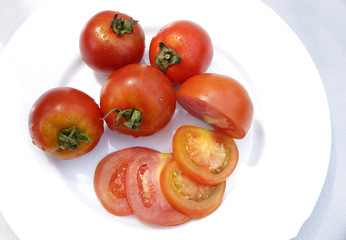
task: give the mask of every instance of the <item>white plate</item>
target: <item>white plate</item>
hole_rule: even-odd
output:
[[[193,1],[176,1],[171,5],[167,2],[142,1],[118,2],[101,0],[91,5],[85,1],[47,6],[36,12],[17,32],[4,51],[0,61],[2,87],[1,92],[2,115],[1,119],[2,133],[1,142],[3,158],[0,162],[0,210],[21,240],[36,239],[115,239],[119,237],[138,237],[147,236],[153,239],[175,239],[191,233],[197,239],[205,239],[217,236],[229,236],[233,239],[288,239],[295,236],[315,205],[325,179],[329,161],[331,135],[328,105],[320,77],[307,51],[292,31],[274,12],[257,0],[217,2],[199,1],[197,7]],[[171,152],[171,137],[179,125],[192,124],[207,127],[204,123],[191,117],[178,107],[173,120],[165,129],[151,137],[137,139],[107,131],[94,151],[83,157],[68,161],[57,160],[49,157],[32,145],[27,126],[28,114],[33,103],[43,92],[57,86],[71,86],[83,90],[98,101],[100,89],[105,77],[94,74],[80,59],[78,44],[79,34],[86,21],[95,13],[107,9],[121,10],[139,20],[146,33],[146,46],[159,28],[173,20],[188,19],[201,24],[211,35],[215,49],[214,61],[208,72],[216,72],[237,78],[248,90],[255,104],[255,120],[246,138],[237,142],[240,152],[240,165],[233,177],[228,181],[227,194],[220,208],[210,216],[175,227],[157,227],[141,223],[133,216],[119,217],[109,214],[102,208],[93,191],[93,173],[99,160],[111,151],[137,145],[151,147],[164,152]],[[142,62],[148,63],[147,53]]]

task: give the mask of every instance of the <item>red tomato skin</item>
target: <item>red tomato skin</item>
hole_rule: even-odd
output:
[[[32,107],[29,117],[29,129],[32,141],[35,145],[47,153],[59,159],[72,159],[83,155],[91,151],[98,143],[104,131],[104,123],[102,119],[102,114],[96,102],[92,98],[82,91],[68,87],[62,87],[60,88],[55,88],[48,91],[39,97]],[[82,132],[88,135],[91,141],[88,145],[83,141],[76,150],[60,149],[58,135],[60,130],[72,127],[75,126]]]
[[[245,137],[252,123],[253,119],[254,109],[252,101],[246,89],[236,80],[227,76],[213,73],[202,73],[194,76],[186,80],[181,86],[176,94],[178,103],[187,111],[196,117],[206,122],[216,129],[220,130],[225,132],[235,139],[241,139]]]
[[[140,220],[147,223],[163,226],[173,226],[185,223],[192,218],[176,211],[166,200],[161,190],[160,181],[160,175],[163,168],[168,162],[173,160],[172,154],[164,153],[142,152],[137,155],[128,166],[126,173],[125,183],[126,189],[126,196],[130,207],[134,215]],[[140,181],[145,182],[147,189],[146,195],[141,194],[141,185]],[[149,171],[147,175],[145,175],[143,179],[138,175],[144,167]],[[142,196],[146,197],[147,202],[143,200]]]
[[[178,21],[166,25],[155,35],[151,41],[149,49],[149,57],[151,65],[158,69],[160,68],[155,63],[155,57],[160,53],[159,43],[162,42],[168,47],[176,51],[182,60],[179,64],[170,65],[167,69],[165,73],[171,80],[174,84],[181,84],[188,78],[194,75],[205,72],[210,65],[213,57],[213,48],[212,41],[208,33],[199,25],[191,21],[183,20]]]
[[[145,47],[145,35],[142,28],[138,22],[133,25],[133,32],[124,34],[119,36],[111,29],[110,25],[115,15],[119,13],[118,17],[129,21],[131,17],[125,14],[114,11],[102,11],[93,16],[85,25],[81,33],[79,43],[81,56],[84,62],[92,69],[96,72],[106,75],[109,75],[117,69],[129,64],[140,62],[143,56]]]
[[[120,216],[124,216],[133,214],[127,202],[126,196],[125,181],[124,183],[125,173],[128,165],[136,155],[142,152],[147,151],[151,151],[155,152],[157,151],[148,148],[142,147],[131,147],[125,149],[119,150],[111,153],[105,156],[98,164],[95,171],[94,178],[94,186],[95,192],[100,202],[105,209],[109,212],[115,215]],[[115,189],[111,186],[113,178],[117,180],[117,189]],[[118,191],[115,194],[114,191]]]
[[[118,126],[115,123],[117,114],[115,111],[104,119],[110,130],[134,136],[135,137],[152,135],[166,126],[171,119],[175,111],[176,103],[175,91],[171,82],[163,73],[153,67],[142,64],[130,64],[114,72],[106,81],[102,87],[100,101],[101,110],[104,116],[112,109],[117,109],[124,110],[134,108],[138,109],[142,111],[142,123],[138,130],[132,130],[122,124]]]

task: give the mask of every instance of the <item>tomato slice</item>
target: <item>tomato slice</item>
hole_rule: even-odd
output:
[[[188,177],[200,183],[212,185],[221,183],[228,178],[237,166],[239,156],[237,147],[234,139],[224,132],[217,130],[211,130],[193,126],[186,125],[179,128],[176,132],[173,138],[173,155],[179,166]]]
[[[135,156],[141,152],[146,151],[155,151],[148,148],[142,147],[132,147],[126,149],[120,150],[109,154],[102,159],[97,166],[95,171],[94,178],[94,186],[95,192],[99,200],[105,209],[112,214],[120,216],[131,215],[132,212],[127,202],[126,196],[125,185],[125,172],[129,163],[133,158]]]
[[[191,218],[175,210],[166,200],[161,190],[160,179],[161,171],[165,164],[172,160],[172,154],[166,153],[144,152],[139,154],[138,154],[128,166],[126,173],[125,183],[126,189],[126,196],[130,207],[134,215],[139,219],[145,222],[158,225],[167,226],[179,225],[190,220]]]
[[[194,181],[187,177],[179,167],[176,161],[172,161],[165,166],[162,172],[160,180],[163,193],[169,203],[176,209],[182,213],[194,218],[201,218],[207,216],[216,210],[221,203],[225,192],[226,180],[217,185],[212,185],[201,184]]]

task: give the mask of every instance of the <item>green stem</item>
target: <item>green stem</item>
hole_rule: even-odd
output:
[[[118,18],[118,15],[120,14],[116,14],[110,25],[111,29],[119,36],[120,36],[126,33],[132,33],[134,27],[133,25],[138,22],[137,20],[133,20],[132,18],[129,20],[125,20],[121,18]]]
[[[87,142],[88,145],[91,142],[89,136],[81,132],[80,131],[76,126],[72,126],[72,127],[65,129],[64,129],[60,131],[58,136],[59,138],[59,145],[61,149],[66,149],[75,150],[81,143],[82,142]]]
[[[142,113],[139,109],[133,108],[131,109],[121,110],[117,109],[113,109],[108,112],[104,117],[103,119],[107,118],[112,112],[116,112],[118,113],[116,119],[115,124],[117,127],[121,124],[125,125],[126,126],[130,129],[135,131],[141,125],[142,121]],[[126,119],[128,121],[119,122],[122,117]]]
[[[182,60],[178,53],[172,49],[168,48],[163,42],[160,42],[159,45],[160,49],[160,53],[155,57],[155,62],[158,67],[164,72],[167,70],[168,66],[175,64],[179,64]]]

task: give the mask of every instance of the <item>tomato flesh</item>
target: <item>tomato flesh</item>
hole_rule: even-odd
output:
[[[127,202],[126,196],[125,179],[125,175],[128,165],[136,155],[142,152],[147,151],[155,151],[148,148],[142,147],[131,147],[114,152],[109,154],[102,159],[97,166],[95,171],[94,178],[94,186],[95,192],[99,200],[105,209],[109,212],[115,215],[120,216],[131,215],[132,212]]]
[[[157,225],[167,226],[178,225],[189,221],[191,218],[175,210],[166,200],[162,192],[160,182],[160,177],[161,171],[165,164],[172,160],[172,154],[157,153],[149,152],[144,152],[137,155],[127,168],[125,182],[127,199],[130,207],[137,218],[145,222]]]
[[[176,132],[173,138],[173,151],[174,157],[180,167],[188,177],[200,183],[211,185],[220,183],[227,179],[237,166],[239,156],[237,147],[235,141],[228,135],[220,131],[205,129],[193,126],[181,126]]]
[[[208,216],[218,208],[222,201],[225,190],[226,182],[224,181],[216,185],[211,185],[201,184],[192,180],[183,173],[180,169],[176,161],[171,161],[164,168],[161,175],[161,182],[162,190],[168,202],[177,210],[193,218],[200,218]]]

